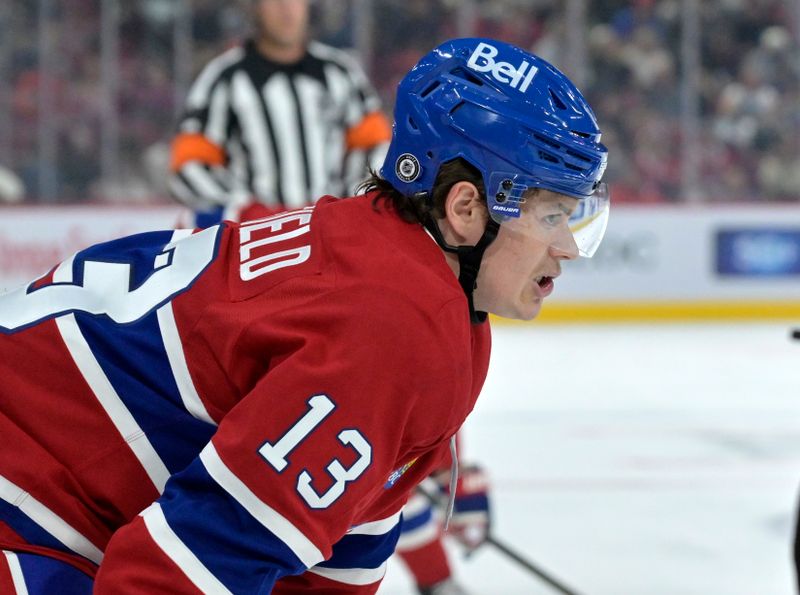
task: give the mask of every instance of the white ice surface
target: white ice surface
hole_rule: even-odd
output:
[[[800,341],[791,341],[784,324],[750,324],[547,326],[533,325],[495,327],[492,365],[484,392],[465,428],[464,456],[488,466],[494,482],[495,535],[583,595],[790,595],[794,594],[790,549],[800,474]],[[454,544],[447,544],[458,576],[474,595],[546,594],[555,592],[489,546],[465,562]],[[393,558],[379,595],[403,595],[415,592],[401,564]]]

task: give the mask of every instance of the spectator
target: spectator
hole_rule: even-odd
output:
[[[760,190],[762,159],[767,171],[775,166],[770,152],[781,144],[774,132],[791,127],[796,136],[800,125],[798,86],[800,82],[800,56],[795,38],[795,19],[786,0],[712,0],[697,3],[701,18],[699,91],[701,103],[701,170],[708,197],[739,196],[751,200],[773,195]],[[587,0],[587,93],[598,106],[598,118],[617,133],[620,149],[633,156],[650,149],[638,145],[636,124],[624,115],[634,108],[672,129],[680,129],[681,26],[682,3],[677,0]],[[374,0],[371,78],[389,108],[397,80],[435,40],[463,34],[494,36],[534,49],[564,67],[569,28],[578,25],[565,19],[565,3],[554,0],[477,2],[469,5],[451,0]],[[120,159],[138,161],[143,150],[167,137],[174,113],[175,58],[173,42],[174,13],[159,2],[121,3],[118,125],[121,140]],[[100,3],[60,0],[47,26],[59,81],[51,119],[63,151],[72,126],[91,126],[97,134],[103,118],[103,90],[108,88],[100,69],[101,29]],[[40,69],[36,31],[39,23],[35,4],[14,0],[0,28],[6,52],[13,135],[9,142],[16,172],[23,177],[30,197],[37,197]],[[218,0],[191,2],[191,57],[203,65],[235,42],[246,28],[241,7],[254,1],[235,3]],[[336,45],[350,45],[365,31],[355,31],[356,23],[370,23],[370,19],[353,19],[355,2],[316,1],[321,36]],[[85,165],[60,157],[60,199],[82,200],[88,197],[66,192],[68,188],[84,188]],[[681,199],[680,189],[659,188],[657,194]],[[99,176],[99,151],[83,157],[95,162],[92,166]],[[140,169],[141,163],[121,164],[120,172]],[[669,150],[681,152],[681,139],[676,139]],[[743,171],[733,174],[722,169],[733,164]],[[604,99],[612,89],[617,106]],[[627,179],[641,179],[645,172],[639,171]]]

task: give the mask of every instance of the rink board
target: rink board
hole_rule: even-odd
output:
[[[800,210],[795,206],[765,205],[711,205],[707,206],[613,206],[606,236],[595,257],[566,263],[553,295],[547,302],[539,320],[555,322],[663,320],[800,320]]]
[[[566,322],[640,320],[800,320],[800,210],[796,206],[748,205],[671,206],[613,206],[606,238],[594,258],[565,263],[553,295],[548,299],[539,320],[543,322]],[[175,227],[185,210],[177,206],[85,206],[65,207],[0,207],[0,289],[11,289],[42,274],[59,261],[93,243],[143,231]]]

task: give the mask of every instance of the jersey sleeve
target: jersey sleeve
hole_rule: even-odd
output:
[[[161,592],[188,593],[268,592],[281,577],[303,576],[283,582],[285,590],[310,582],[316,584],[341,583],[343,592],[374,592],[382,576],[384,562],[394,548],[399,528],[391,522],[408,495],[398,491],[394,509],[367,532],[357,530],[386,497],[387,480],[400,464],[440,448],[454,430],[445,407],[436,408],[430,395],[439,394],[447,404],[449,391],[461,389],[454,362],[441,354],[453,352],[450,338],[428,313],[378,292],[329,296],[301,312],[293,311],[262,325],[255,324],[239,340],[253,345],[244,352],[257,353],[256,346],[266,341],[291,346],[289,355],[277,359],[249,393],[224,417],[213,439],[189,467],[171,478],[162,497],[112,538],[96,582],[97,593]]]
[[[376,592],[385,573],[388,559],[394,551],[401,528],[401,513],[398,512],[386,518],[352,527],[342,539],[333,546],[332,556],[327,560],[309,569],[301,575],[285,577],[277,582],[273,591],[273,595],[291,595],[312,592],[333,592],[343,595],[364,595]]]
[[[177,131],[171,146],[169,188],[171,195],[199,213],[197,224],[201,228],[217,223],[222,219],[231,218],[226,210],[233,212],[249,201],[249,195],[231,183],[232,175],[229,169],[228,143],[230,135],[235,134],[238,122],[231,107],[230,77],[221,75],[219,58],[206,67],[191,87]]]

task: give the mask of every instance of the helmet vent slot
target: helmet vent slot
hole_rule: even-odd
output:
[[[549,92],[555,106],[559,109],[563,110],[568,109],[566,105],[558,95],[550,88]]]
[[[441,82],[442,81],[436,80],[435,79],[428,87],[424,89],[420,95],[423,99],[424,98],[431,94],[436,88],[440,86]]]
[[[453,77],[478,86],[483,86],[484,82],[477,76],[468,70],[462,67],[458,67],[449,72]]]
[[[570,156],[585,162],[591,162],[591,159],[585,155],[570,149],[569,149],[565,152]]]
[[[545,136],[535,133],[533,135],[535,139],[542,143],[547,145],[557,150],[561,150],[561,145],[555,141],[552,140]]]
[[[579,137],[589,139],[595,136],[592,134],[587,133],[575,130],[571,130],[570,132],[575,135]]]
[[[560,160],[555,156],[543,150],[539,150],[538,154],[540,159],[552,163],[560,163]]]
[[[407,119],[407,126],[409,130],[414,131],[419,131],[419,128],[416,123],[414,119],[410,116]]]
[[[461,108],[465,105],[465,101],[461,101],[458,103],[450,110],[449,115],[452,116]]]

